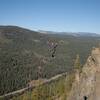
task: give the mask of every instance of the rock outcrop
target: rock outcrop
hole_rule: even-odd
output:
[[[68,98],[66,99],[69,100],[100,100],[99,96],[100,94],[99,95],[100,91],[100,76],[99,78],[100,74],[100,48],[94,48],[91,53],[91,54],[88,58],[86,63],[83,68],[81,73],[79,74],[80,73],[76,73],[76,79],[74,83],[73,84],[72,89]]]

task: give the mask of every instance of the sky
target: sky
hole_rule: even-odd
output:
[[[0,25],[14,25],[23,27],[34,30],[44,30],[48,31],[69,32],[85,32],[100,33],[100,0],[0,0]]]

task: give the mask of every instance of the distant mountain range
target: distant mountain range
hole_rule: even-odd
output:
[[[58,32],[50,31],[38,30],[38,32],[45,34],[57,34],[68,35],[78,37],[82,36],[85,37],[90,37],[88,36],[95,37],[100,37],[100,34],[87,32]]]

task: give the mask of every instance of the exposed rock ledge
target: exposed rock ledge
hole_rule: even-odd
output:
[[[66,99],[69,100],[100,100],[100,48],[94,48],[91,53],[91,56],[88,57],[87,61],[82,70],[82,73],[79,75],[77,72],[76,75],[77,76],[75,82],[73,84],[72,89],[68,98]],[[78,77],[80,78],[77,78]]]

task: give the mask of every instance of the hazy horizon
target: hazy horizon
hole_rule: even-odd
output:
[[[34,29],[22,26],[12,25],[0,25],[0,27],[3,26],[4,27],[8,26],[9,27],[17,27],[27,29],[33,31],[40,32],[45,31],[43,32],[48,32],[61,33],[74,33],[72,34],[77,33],[91,33],[89,34],[93,33],[96,34],[100,34],[100,33],[92,32],[86,32],[84,31],[80,32],[76,31],[78,32],[72,31],[63,31],[57,30],[59,31],[50,30],[46,30],[38,29]]]

